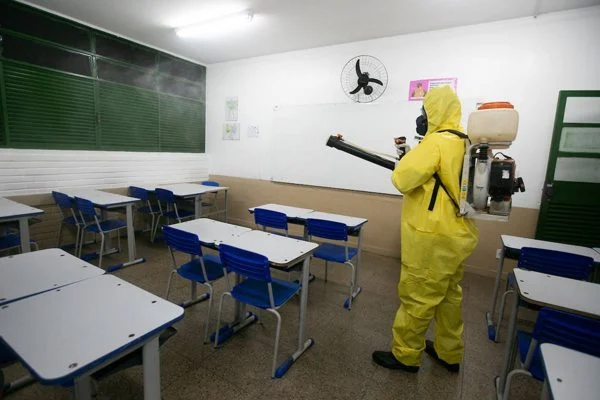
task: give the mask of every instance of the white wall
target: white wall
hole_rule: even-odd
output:
[[[207,66],[207,152],[210,158],[210,173],[267,180],[271,175],[269,141],[285,140],[273,132],[274,106],[288,105],[349,102],[340,86],[340,72],[345,63],[354,56],[368,54],[379,58],[386,66],[389,76],[388,90],[379,101],[406,101],[409,81],[421,78],[458,77],[458,95],[464,99],[480,98],[487,101],[507,100],[513,103],[520,113],[519,137],[508,152],[517,160],[519,172],[525,180],[528,191],[514,196],[514,206],[538,208],[548,156],[559,90],[600,89],[600,6],[529,18],[324,47]],[[239,120],[242,129],[240,141],[223,141],[221,135],[225,114],[224,100],[228,96],[239,96]],[[409,119],[398,131],[390,133],[390,138],[404,129],[407,136],[414,132],[414,119]],[[248,138],[246,132],[247,125],[259,125],[260,139]],[[393,148],[377,150],[390,152]]]
[[[153,153],[131,152],[36,150],[0,149],[0,196],[12,196],[45,193],[66,188],[114,188],[134,185],[201,181],[208,177],[208,161],[206,154],[180,153]]]

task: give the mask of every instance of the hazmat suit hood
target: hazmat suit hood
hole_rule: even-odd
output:
[[[461,117],[461,104],[459,99],[453,89],[448,86],[441,86],[430,90],[426,95],[423,102],[423,106],[427,117],[428,129],[425,136],[429,135],[430,133],[448,129],[458,130],[464,132],[463,128],[460,123]]]

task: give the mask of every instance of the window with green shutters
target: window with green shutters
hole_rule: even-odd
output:
[[[205,67],[105,33],[13,1],[0,0],[0,132],[0,147],[17,148],[168,152],[205,152]]]

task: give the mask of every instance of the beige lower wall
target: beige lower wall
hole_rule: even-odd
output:
[[[400,258],[400,225],[402,198],[397,196],[309,186],[216,175],[211,175],[211,179],[218,181],[221,185],[230,187],[229,196],[229,222],[249,226],[253,225],[253,219],[247,208],[267,203],[277,203],[335,213],[363,217],[369,220],[364,229],[363,244],[365,250],[378,254]],[[475,251],[465,264],[466,270],[480,275],[495,276],[497,266],[496,249],[500,248],[500,234],[507,234],[526,237],[534,237],[539,210],[524,208],[513,208],[509,222],[477,221],[480,232],[479,243]],[[513,263],[507,259],[505,271],[509,270]]]
[[[335,213],[363,217],[369,220],[363,231],[363,246],[366,251],[399,258],[400,254],[400,225],[402,198],[397,196],[273,182],[262,180],[213,175],[209,179],[218,181],[222,186],[228,186],[229,222],[246,226],[254,226],[253,219],[247,208],[267,203],[277,203]],[[466,270],[480,275],[494,276],[497,264],[495,257],[500,235],[507,234],[533,238],[539,210],[523,208],[513,208],[509,223],[478,221],[480,232],[479,243],[474,253],[466,262]],[[50,194],[43,195],[17,196],[9,198],[45,210],[42,222],[31,226],[31,237],[38,241],[42,249],[55,246],[60,218],[59,210],[54,204]],[[126,194],[126,188],[108,190],[115,193]],[[511,263],[507,261],[505,271],[510,269]]]

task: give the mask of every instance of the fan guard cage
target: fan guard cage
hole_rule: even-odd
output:
[[[385,91],[387,86],[388,78],[387,70],[381,61],[375,57],[367,55],[360,55],[349,60],[345,65],[341,74],[341,86],[347,96],[355,102],[366,103],[374,101],[382,95]],[[357,69],[357,60],[359,64],[360,73],[368,73],[368,78],[380,81],[381,85],[375,82],[368,82],[368,86],[372,87],[372,92],[367,94],[371,89],[364,90],[364,86],[357,93],[350,93],[361,86],[359,82],[359,77]]]

